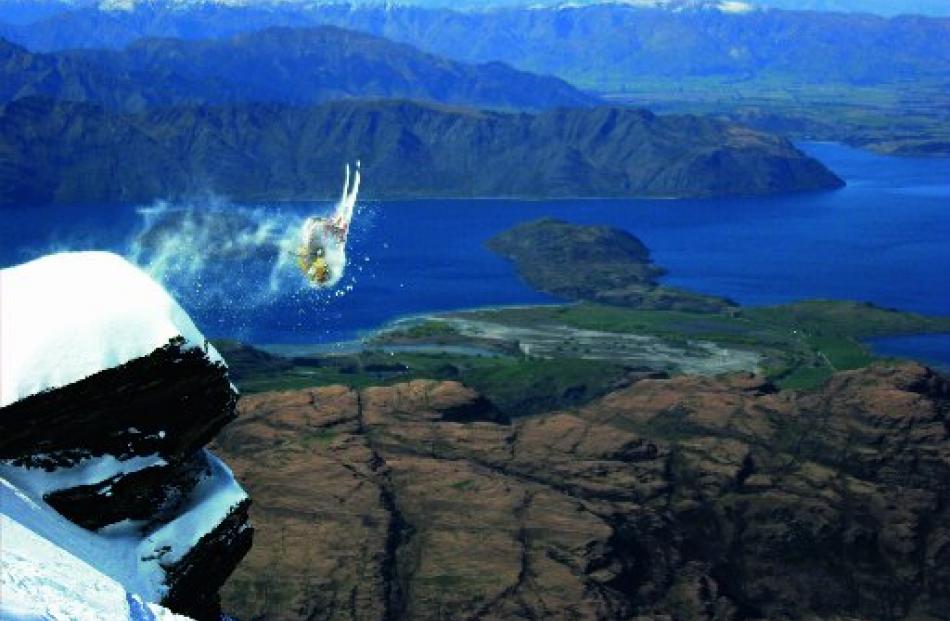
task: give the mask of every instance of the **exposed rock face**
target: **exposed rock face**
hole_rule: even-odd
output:
[[[253,532],[248,525],[249,498],[230,510],[223,521],[202,537],[183,558],[166,567],[166,578],[169,590],[162,603],[172,610],[180,610],[196,620],[220,620],[222,611],[219,590],[235,568],[251,548]]]
[[[118,474],[96,484],[80,485],[48,493],[45,497],[48,504],[75,523],[85,528],[94,530],[126,519],[158,523],[170,521],[193,489],[206,466],[205,455],[197,453],[183,461],[165,465],[152,466],[127,474]]]
[[[235,414],[236,396],[223,365],[211,362],[200,348],[185,348],[180,338],[148,355],[65,386],[30,396],[0,409],[0,456],[8,470],[42,481],[44,477],[57,477],[63,468],[83,467],[101,460],[117,460],[119,464],[141,459],[152,465],[129,471],[121,470],[108,478],[84,485],[79,478],[63,487],[56,485],[42,499],[73,523],[93,531],[130,519],[144,540],[201,503],[194,488],[212,476],[213,465],[203,447]],[[196,525],[208,530],[182,557],[167,563],[160,558],[168,550],[160,546],[155,552],[168,588],[161,602],[176,612],[201,620],[218,619],[220,612],[219,588],[250,547],[252,534],[248,519],[248,500],[231,507],[219,523]],[[183,531],[182,536],[190,536],[193,531]]]
[[[292,619],[857,619],[945,618],[950,614],[950,441],[948,382],[923,367],[903,364],[842,373],[818,394],[781,393],[757,377],[642,379],[576,412],[556,412],[507,424],[476,415],[475,394],[460,384],[421,381],[358,391],[337,387],[250,396],[240,403],[241,417],[220,436],[218,448],[256,499],[253,514],[260,530],[257,545],[223,590],[227,608],[241,618]],[[444,413],[466,407],[465,423],[453,422]]]
[[[179,461],[203,447],[234,415],[236,395],[230,385],[224,366],[212,366],[201,349],[184,347],[181,339],[173,341],[149,355],[101,372],[57,390],[37,394],[18,401],[0,410],[0,459],[48,468],[71,465],[83,457],[109,454],[121,459],[158,453],[167,460]]]

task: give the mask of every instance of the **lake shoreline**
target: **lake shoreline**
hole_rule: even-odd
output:
[[[885,358],[892,358],[913,360],[925,364],[944,374],[950,374],[950,332],[944,333],[934,333],[910,334],[876,337],[862,341],[874,356]]]
[[[522,312],[545,311],[583,307],[585,303],[568,301],[545,304],[531,304],[495,305],[411,314],[389,321],[378,327],[361,333],[357,338],[329,343],[249,343],[254,347],[273,355],[291,358],[300,358],[310,356],[350,356],[372,351],[389,354],[416,352],[430,354],[463,355],[501,355],[496,351],[485,347],[478,341],[498,339],[502,335],[485,332],[484,338],[471,335],[467,339],[447,340],[443,338],[390,340],[390,336],[410,332],[414,328],[431,324],[455,325],[466,322],[469,317]],[[875,359],[899,358],[913,360],[932,367],[943,373],[950,373],[950,328],[945,332],[906,332],[898,331],[857,339],[868,355]],[[827,300],[804,300],[776,307],[744,307],[738,312],[772,311],[788,306],[815,304],[852,304],[886,312],[904,313],[896,309],[881,309],[859,302]],[[947,349],[934,356],[932,344],[946,340]],[[699,319],[719,317],[717,313],[687,313]],[[950,317],[924,316],[924,319],[950,322]],[[532,331],[543,332],[551,327],[539,324],[532,327]],[[900,351],[886,345],[890,342],[898,343]],[[618,312],[637,310],[614,307]],[[532,355],[527,349],[521,349],[519,354]],[[660,313],[665,311],[646,311]]]

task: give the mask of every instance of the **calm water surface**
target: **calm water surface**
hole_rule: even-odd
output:
[[[307,291],[290,269],[273,280],[273,251],[216,256],[202,238],[184,238],[172,251],[188,269],[154,269],[208,335],[240,338],[255,343],[308,343],[346,340],[403,315],[478,306],[553,301],[520,283],[509,265],[483,248],[484,240],[522,221],[549,216],[584,224],[605,224],[628,229],[652,249],[655,261],[668,269],[667,283],[733,299],[745,305],[765,305],[810,298],[854,299],[921,313],[950,315],[950,160],[885,157],[835,144],[811,143],[801,146],[849,182],[843,190],[769,198],[682,200],[571,200],[549,201],[479,200],[372,201],[372,171],[367,171],[359,216],[354,223],[348,274],[337,293]],[[0,210],[0,263],[10,265],[52,250],[97,248],[129,253],[130,244],[143,229],[142,206],[57,207]],[[287,224],[328,206],[311,203],[248,206],[218,205],[219,212],[251,212],[258,223]],[[925,353],[930,360],[950,362],[950,338],[923,337],[874,342],[876,349],[891,356]]]

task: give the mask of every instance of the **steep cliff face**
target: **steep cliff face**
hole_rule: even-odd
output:
[[[230,610],[244,617],[275,619],[874,619],[945,618],[950,611],[950,530],[950,442],[948,382],[924,367],[901,364],[838,374],[825,390],[810,394],[779,391],[753,375],[640,379],[578,411],[550,413],[505,424],[473,410],[478,395],[458,383],[422,381],[358,391],[335,387],[251,396],[241,401],[241,417],[218,438],[218,448],[255,496],[254,518],[259,528],[258,543],[223,591]],[[465,422],[453,422],[445,413],[468,404]]]
[[[217,619],[220,613],[218,589],[251,546],[247,496],[223,463],[203,448],[235,414],[236,393],[228,379],[226,367],[177,304],[152,280],[119,257],[103,253],[68,253],[47,257],[0,273],[3,383],[0,416],[0,480],[9,497],[0,508],[4,526],[24,535],[5,543],[4,551],[17,560],[4,575],[4,606],[46,615],[54,609],[77,618],[135,618],[133,605],[160,604],[194,619]],[[31,565],[31,558],[43,546],[83,568],[64,576],[49,575],[42,564]],[[95,590],[119,595],[92,604],[86,597],[85,575],[107,586]]]

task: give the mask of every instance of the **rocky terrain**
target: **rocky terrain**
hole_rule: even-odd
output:
[[[950,424],[950,383],[916,364],[880,365],[836,374],[823,389],[806,393],[783,391],[748,373],[717,377],[643,377],[583,407],[508,422],[472,390],[456,382],[420,381],[358,390],[338,386],[252,395],[240,401],[238,419],[219,436],[216,447],[256,499],[251,513],[259,530],[257,545],[224,588],[225,608],[245,619],[939,619],[950,615]]]

